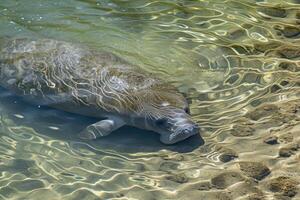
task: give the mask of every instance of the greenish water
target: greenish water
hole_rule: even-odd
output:
[[[289,198],[300,199],[299,193],[285,192],[289,189],[271,187],[276,178],[282,176],[292,179],[287,188],[292,189],[300,180],[299,158],[300,138],[299,130],[300,62],[300,1],[295,0],[283,1],[244,0],[240,1],[196,1],[106,0],[102,1],[92,0],[33,0],[29,1],[0,0],[0,36],[42,38],[52,38],[86,45],[115,53],[126,60],[162,77],[178,87],[180,91],[186,94],[191,106],[191,114],[200,126],[203,140],[191,138],[177,145],[167,146],[160,144],[158,135],[143,131],[126,127],[103,139],[91,142],[82,141],[76,137],[77,132],[96,120],[28,104],[4,90],[0,94],[0,199],[158,199],[278,199]],[[241,166],[242,162],[254,162],[267,167],[271,173],[260,180]],[[277,137],[279,144],[271,145],[263,141],[270,136]],[[289,149],[291,156],[283,156],[281,149]],[[295,186],[294,191],[298,190],[300,186]],[[256,168],[253,173],[258,173]]]

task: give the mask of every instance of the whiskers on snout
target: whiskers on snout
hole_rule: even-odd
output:
[[[191,121],[187,122],[186,120],[185,123],[182,123],[175,126],[175,130],[170,133],[171,134],[166,134],[166,136],[161,136],[161,141],[166,144],[173,144],[183,140],[196,134],[199,134],[199,127],[198,125]]]
[[[199,127],[196,123],[191,120],[189,115],[185,114],[181,114],[176,116],[157,120],[156,124],[155,129],[156,132],[160,133],[161,137],[160,138],[161,142],[167,144],[173,144],[183,140],[191,136],[199,133]]]

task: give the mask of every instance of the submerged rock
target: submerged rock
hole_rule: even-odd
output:
[[[225,80],[225,84],[226,83],[231,85],[237,82],[240,77],[238,74],[234,74],[230,76],[230,77]]]
[[[274,136],[270,136],[272,137],[268,137],[264,139],[264,142],[271,145],[278,144],[278,137]]]
[[[297,66],[296,64],[292,62],[288,62],[284,61],[285,62],[282,62],[278,65],[279,69],[291,71],[292,71],[294,72],[299,70],[297,70]]]
[[[271,85],[270,91],[271,93],[275,93],[281,89],[281,87],[279,85],[275,84],[272,86]]]
[[[221,161],[225,163],[226,162],[228,162],[238,157],[237,153],[234,151],[230,149],[226,149],[219,157],[220,161]]]
[[[208,181],[204,182],[202,182],[198,184],[197,185],[197,190],[206,190],[206,191],[211,189],[212,187],[211,183]]]
[[[229,39],[236,40],[242,37],[247,36],[247,31],[246,33],[245,29],[238,28],[240,29],[236,29],[229,32],[228,35],[227,35]]]
[[[279,26],[275,26],[274,29],[278,31],[279,31],[279,33],[288,38],[291,38],[299,36],[300,32],[300,29],[298,27],[292,26],[285,26],[283,27]]]
[[[287,13],[285,9],[277,7],[261,7],[257,9],[258,12],[264,14],[262,15],[267,16],[274,17],[283,18],[287,16]]]
[[[282,157],[289,157],[294,154],[294,151],[296,151],[300,148],[299,144],[293,144],[286,146],[287,147],[280,148],[279,152],[279,156]]]
[[[251,136],[253,135],[255,130],[253,130],[255,129],[251,127],[246,125],[242,126],[243,125],[234,125],[232,130],[230,132],[233,136],[240,137],[244,137]]]
[[[182,184],[183,183],[187,183],[188,181],[188,177],[183,173],[179,173],[181,174],[177,174],[167,175],[166,178],[167,180]]]
[[[269,190],[273,192],[280,193],[281,193],[285,196],[293,197],[294,196],[297,194],[297,185],[300,184],[296,181],[288,177],[281,176],[276,178],[275,178],[270,181],[269,184]]]
[[[271,41],[273,42],[263,43],[256,43],[254,44],[254,48],[255,50],[260,52],[264,52],[268,50],[274,49],[282,45],[281,43],[276,41]]]
[[[271,115],[275,113],[274,112],[278,111],[279,109],[276,105],[270,104],[265,104],[267,105],[263,105],[258,107],[252,111],[247,114],[246,116],[250,118],[251,120],[255,120],[256,121],[260,119]]]
[[[287,148],[281,148],[279,151],[279,156],[282,157],[291,157],[289,156],[293,155],[293,151]]]
[[[228,162],[238,157],[238,156],[237,152],[232,149],[225,147],[221,146],[217,146],[215,150],[215,151],[220,153],[219,157],[218,157],[220,161],[226,163],[224,162]]]
[[[237,172],[233,172],[229,171],[230,172],[224,172],[220,174],[219,174],[211,179],[211,181],[212,185],[219,189],[224,189],[238,182],[244,181],[245,179],[241,174]]]
[[[246,176],[251,177],[257,180],[261,180],[267,176],[271,173],[270,169],[265,165],[263,163],[257,162],[240,162],[239,165],[240,170],[246,175]]]
[[[280,82],[281,87],[282,86],[286,86],[289,85],[289,81],[284,81],[286,80]]]
[[[289,59],[298,59],[300,56],[300,50],[298,46],[286,45],[284,45],[268,52],[267,53],[266,55],[273,57],[277,57]]]

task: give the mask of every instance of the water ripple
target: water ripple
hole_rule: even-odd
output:
[[[77,133],[95,120],[46,108],[30,105],[6,91],[0,91],[0,199],[183,199],[225,199],[244,198],[262,199],[285,198],[286,194],[295,195],[295,199],[300,198],[299,193],[291,191],[287,194],[281,187],[276,193],[268,186],[279,176],[289,177],[299,182],[299,110],[300,84],[299,80],[300,62],[299,40],[300,36],[300,24],[299,1],[294,0],[282,1],[227,0],[205,1],[164,1],[134,0],[130,1],[106,0],[102,1],[96,0],[35,0],[31,1],[1,0],[0,5],[0,36],[7,36],[53,38],[79,43],[113,52],[134,64],[167,80],[176,86],[184,93],[191,104],[192,117],[199,123],[205,144],[193,138],[175,146],[164,146],[158,142],[158,136],[133,129],[123,129],[103,140],[90,142],[82,141],[76,137]],[[261,181],[256,180],[240,168],[239,162],[261,162],[271,170],[271,174]],[[277,138],[280,144],[269,145],[265,142],[271,136]]]

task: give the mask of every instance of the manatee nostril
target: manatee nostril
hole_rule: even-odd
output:
[[[184,111],[188,114],[190,114],[190,110],[189,107],[187,107],[183,109],[185,110]]]
[[[184,131],[183,129],[183,134],[189,134],[191,131],[192,130],[186,129]]]
[[[184,132],[186,134],[195,134],[199,133],[199,129],[200,129],[198,125],[194,124],[196,125],[193,125],[185,129]]]

